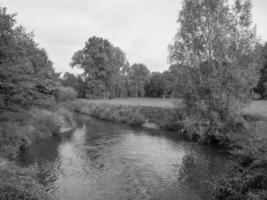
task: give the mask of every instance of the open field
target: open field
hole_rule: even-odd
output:
[[[245,113],[253,114],[257,114],[262,116],[267,117],[267,101],[265,100],[259,100],[257,101],[253,101],[248,108],[245,109]]]
[[[164,107],[169,108],[174,107],[174,103],[175,101],[177,102],[178,101],[174,99],[170,99],[164,98],[166,99],[160,98],[122,98],[118,99],[113,99],[89,100],[83,100],[86,101],[97,103],[105,103],[119,105],[141,106],[154,107]],[[245,113],[253,114],[257,114],[262,116],[267,117],[267,101],[253,101],[249,107],[245,109]]]
[[[83,100],[86,101],[96,103],[105,103],[118,105],[137,106],[157,107],[164,107],[169,108],[174,107],[174,102],[176,101],[175,99],[159,98],[119,98],[117,99],[109,99],[91,100]]]

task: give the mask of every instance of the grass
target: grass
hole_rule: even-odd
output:
[[[149,106],[139,105],[132,103],[131,105],[123,104],[113,103],[104,103],[107,101],[103,100],[94,101],[88,100],[77,100],[72,103],[72,108],[74,111],[93,116],[99,119],[117,122],[125,123],[131,125],[141,125],[147,122],[157,124],[161,128],[171,130],[177,130],[176,121],[177,113],[175,109],[169,107]]]
[[[151,107],[170,108],[174,108],[175,106],[174,102],[175,103],[179,102],[180,100],[175,99],[163,98],[121,98],[117,99],[102,99],[96,100],[80,99],[80,101],[88,102],[93,103],[97,103],[103,104],[101,103],[116,105],[134,106]],[[267,117],[267,99],[266,101],[262,100],[257,100],[259,101],[254,101],[244,110],[244,114],[251,114],[255,115],[255,114]]]
[[[81,99],[81,101],[83,101],[93,103],[101,103],[116,105],[132,106],[153,107],[168,108],[172,108],[174,107],[173,102],[176,100],[172,99],[170,99],[164,98],[166,99],[160,98],[120,98],[118,99],[103,99],[95,100]]]
[[[162,128],[173,130],[177,130],[177,124],[172,123],[183,114],[180,114],[180,116],[177,116],[177,109],[175,110],[176,107],[180,108],[179,107],[180,100],[171,99],[155,98],[122,98],[118,99],[104,99],[96,100],[80,99],[76,101],[85,113],[88,112],[88,105],[92,105],[100,107],[103,105],[106,109],[110,104],[110,107],[119,108],[121,109],[121,106],[130,108],[131,107],[139,109],[141,113],[147,121],[155,123]],[[261,137],[267,137],[267,101],[254,101],[244,110],[243,114],[246,120],[253,129],[257,128],[257,134]],[[107,114],[102,114],[102,119],[106,118],[108,120]],[[112,112],[116,112],[116,109],[112,109]],[[106,115],[107,117],[103,116]]]
[[[43,139],[59,133],[61,127],[65,126],[66,124],[74,126],[74,122],[72,118],[72,113],[63,107],[59,106],[59,107],[48,110],[47,109],[33,108],[30,110],[22,110],[19,112],[14,112],[8,111],[0,113],[0,200],[48,200],[52,199],[46,193],[43,186],[38,183],[38,178],[37,169],[31,168],[21,168],[17,166],[10,161],[21,153],[21,151],[33,143]]]
[[[11,159],[17,156],[21,151],[29,146],[33,143],[45,138],[49,137],[55,134],[59,133],[61,127],[67,123],[73,125],[72,115],[69,111],[61,107],[56,110],[51,111],[43,109],[38,109],[36,108],[29,111],[23,111],[19,113],[7,112],[0,115],[0,123],[1,121],[0,130],[0,156],[5,157]]]
[[[0,199],[3,200],[48,200],[53,199],[47,195],[42,185],[37,182],[35,177],[37,172],[37,170],[33,167],[24,169],[20,168],[15,165],[11,163],[8,164],[0,167]]]
[[[124,123],[131,125],[140,125],[144,123],[145,121],[144,115],[140,113],[140,108],[129,106],[116,105],[101,103],[102,104],[80,102],[76,102],[72,105],[74,105],[74,110],[77,112],[93,116],[99,119],[117,122]]]

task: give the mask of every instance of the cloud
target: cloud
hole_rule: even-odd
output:
[[[167,58],[168,54],[167,47],[172,40],[177,28],[176,20],[181,4],[181,0],[76,0],[1,0],[4,6],[7,6],[10,12],[18,12],[17,20],[19,24],[23,25],[30,31],[34,31],[38,43],[47,50],[56,70],[63,72],[73,70],[68,66],[75,51],[81,49],[88,38],[94,35],[106,38],[116,46],[120,47],[126,54],[131,64],[136,63],[144,63],[152,71],[162,71],[168,69]],[[253,11],[255,14],[255,19],[261,31],[267,33],[264,27],[267,27],[266,23],[263,18],[267,6],[265,1],[254,0],[255,7]],[[263,35],[266,39],[267,35]]]

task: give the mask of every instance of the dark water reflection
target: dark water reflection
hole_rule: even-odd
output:
[[[35,163],[40,172],[39,176],[40,180],[45,186],[48,192],[53,196],[61,200],[122,200],[149,199],[153,200],[162,199],[170,200],[174,199],[189,200],[208,199],[208,180],[214,175],[220,173],[223,169],[226,157],[213,148],[192,143],[190,143],[178,138],[173,138],[160,131],[149,131],[141,129],[134,129],[127,126],[100,121],[90,118],[86,118],[81,120],[77,129],[49,139],[44,140],[25,151],[17,161],[21,166],[28,166]]]

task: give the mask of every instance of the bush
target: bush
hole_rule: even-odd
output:
[[[88,103],[83,102],[85,103],[79,101],[74,103],[74,110],[85,114],[88,114],[100,119],[105,120],[117,122],[126,123],[130,125],[140,125],[144,123],[145,122],[145,118],[143,114],[141,113],[141,109],[136,107],[130,106],[125,106],[108,104]]]
[[[0,155],[1,153],[3,157],[13,158],[18,155],[19,151],[20,148],[23,142],[23,135],[25,134],[24,130],[20,129],[23,127],[19,124],[14,122],[5,122],[1,124],[0,131]]]
[[[0,171],[0,199],[3,200],[49,200],[51,199],[46,193],[44,189],[34,178],[34,173],[33,168],[25,169],[20,168],[11,164],[7,164],[7,166],[2,167]]]
[[[78,95],[76,91],[73,88],[69,87],[59,87],[56,94],[56,100],[59,102],[70,101],[76,99]]]
[[[229,165],[227,173],[221,177],[216,179],[213,185],[213,199],[218,200],[233,200],[231,199],[240,200],[267,200],[267,162],[255,161],[246,167],[244,167],[235,163]]]
[[[267,200],[267,139],[261,139],[259,140],[252,137],[247,137],[246,139],[242,138],[238,144],[239,148],[235,148],[232,152],[234,156],[232,161],[227,168],[227,172],[221,176],[214,179],[213,184],[213,199],[218,200],[233,200],[231,199],[240,200]]]
[[[38,141],[44,138],[49,137],[55,134],[59,133],[61,127],[73,127],[75,124],[71,113],[64,108],[60,107],[57,110],[53,111],[42,109],[38,109],[36,108],[29,111],[25,111],[17,114],[17,118],[13,118],[13,116],[16,116],[16,113],[6,113],[0,116],[1,121],[0,130],[0,155],[13,159],[15,157],[19,154],[21,150],[26,148],[34,142]]]
[[[59,132],[61,126],[63,121],[63,117],[59,115],[55,112],[47,111],[49,110],[39,109],[33,109],[30,113],[32,117],[32,119],[31,124],[39,130],[51,136],[51,135]]]

